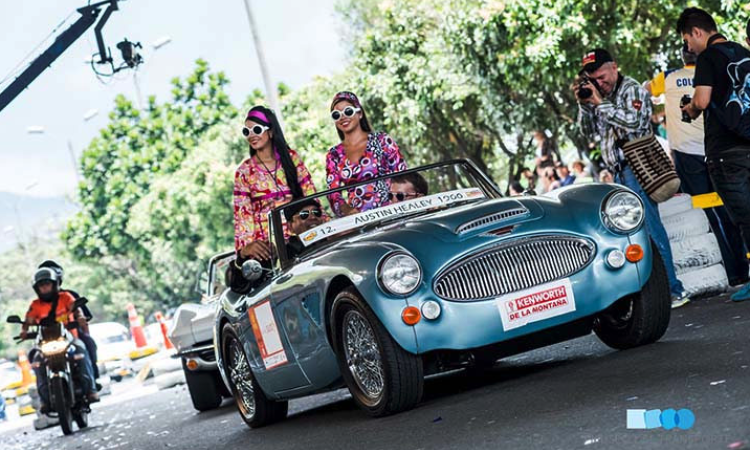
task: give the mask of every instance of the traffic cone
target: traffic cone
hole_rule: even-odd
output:
[[[147,346],[147,342],[144,331],[136,312],[135,306],[130,302],[127,307],[128,316],[131,334],[137,348],[142,348]]]
[[[160,325],[161,332],[163,337],[164,345],[165,349],[173,349],[174,347],[167,335],[167,326],[161,313],[162,312],[156,312],[155,317]]]
[[[22,375],[22,387],[28,386],[34,382],[31,367],[25,351],[23,350],[18,350],[18,364],[20,367]]]

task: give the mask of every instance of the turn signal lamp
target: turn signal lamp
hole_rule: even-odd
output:
[[[629,262],[634,263],[638,262],[643,259],[644,254],[643,250],[641,246],[637,244],[633,244],[628,246],[626,250],[626,258]]]
[[[405,324],[412,326],[416,325],[421,319],[421,313],[418,307],[412,306],[407,306],[402,312],[402,319]]]

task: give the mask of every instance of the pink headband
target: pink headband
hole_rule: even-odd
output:
[[[341,91],[334,96],[331,106],[331,110],[337,102],[341,100],[345,100],[351,102],[354,106],[358,108],[362,108],[361,104],[358,98],[354,93],[347,91]]]
[[[255,111],[251,110],[252,111],[249,111],[247,115],[246,120],[249,120],[253,118],[256,118],[261,120],[268,124],[272,123],[270,121],[265,114],[260,111],[256,110]]]

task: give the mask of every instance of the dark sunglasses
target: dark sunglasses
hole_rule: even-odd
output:
[[[301,220],[307,220],[311,215],[311,214],[318,218],[322,217],[322,210],[320,209],[314,209],[310,210],[304,210],[299,212],[298,215]]]
[[[392,192],[389,192],[388,196],[388,200],[393,201],[395,197],[399,202],[403,201],[408,198],[417,197],[418,193],[404,193],[400,192],[396,193]]]
[[[243,136],[248,137],[251,135],[255,135],[257,136],[262,135],[265,131],[269,129],[269,127],[260,125],[255,125],[251,128],[245,127],[242,128],[242,132]]]
[[[350,118],[355,114],[361,110],[360,108],[356,108],[351,106],[347,106],[341,111],[335,109],[331,111],[331,117],[333,121],[337,121],[344,117]]]

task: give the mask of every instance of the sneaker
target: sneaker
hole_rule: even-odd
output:
[[[681,307],[685,305],[690,302],[690,298],[686,292],[684,292],[678,296],[674,295],[672,298],[671,308],[674,309]]]
[[[100,401],[100,397],[99,397],[98,393],[94,392],[93,393],[89,393],[87,397],[89,403],[95,403]]]
[[[737,302],[745,301],[750,299],[750,283],[747,283],[736,292],[730,296],[732,301]]]

